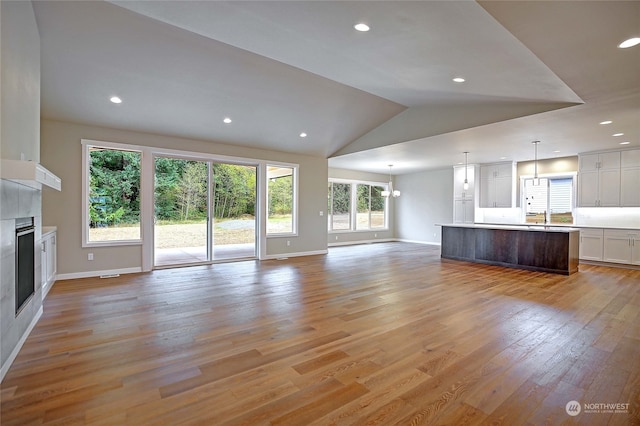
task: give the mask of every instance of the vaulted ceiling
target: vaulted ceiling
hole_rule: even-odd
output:
[[[532,140],[540,140],[539,158],[574,155],[585,151],[620,148],[623,140],[640,147],[640,46],[622,50],[616,46],[627,38],[640,35],[640,1],[509,2],[437,1],[383,2],[347,1],[243,1],[215,2],[145,1],[79,2],[45,1],[33,3],[42,42],[42,117],[252,147],[326,157],[332,167],[387,173],[387,164],[394,164],[394,173],[448,167],[461,161],[466,150],[471,162],[532,160]],[[352,28],[358,22],[366,22],[372,30],[362,33]],[[118,106],[108,101],[115,94],[124,100]],[[464,77],[465,83],[453,83],[453,77]],[[611,119],[611,125],[598,124]]]

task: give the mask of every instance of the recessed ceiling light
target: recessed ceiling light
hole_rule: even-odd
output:
[[[302,138],[303,138],[307,137],[307,133],[303,132],[298,135]]]
[[[122,99],[117,96],[112,96],[110,99],[111,102],[115,104],[119,104],[122,103]]]
[[[610,120],[606,120],[599,123],[599,124],[603,125],[612,124],[612,121]]]
[[[358,31],[362,32],[366,32],[370,30],[370,28],[367,24],[363,23],[359,23],[353,26]]]
[[[461,83],[465,82],[465,79],[461,77],[457,77],[453,78],[453,81],[457,83]]]
[[[507,158],[508,157],[503,156],[499,158],[502,160],[503,160]]]
[[[628,141],[623,141],[625,142],[620,142],[620,145],[627,145],[631,143]]]
[[[224,123],[227,124],[231,123],[232,121],[232,119],[228,117],[225,117],[223,120]]]
[[[562,151],[558,150],[555,150],[552,152],[556,153],[560,153]]]
[[[617,137],[622,136],[625,134],[623,133],[616,133],[611,136]]]
[[[640,37],[634,37],[624,41],[617,46],[620,48],[629,48],[637,45],[640,44]]]

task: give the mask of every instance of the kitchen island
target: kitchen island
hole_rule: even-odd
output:
[[[579,229],[567,227],[510,225],[465,224],[442,224],[441,258],[453,259],[537,271],[568,275],[578,271],[579,255]]]

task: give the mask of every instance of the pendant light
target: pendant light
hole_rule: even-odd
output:
[[[534,174],[533,185],[537,187],[540,183],[538,175],[537,153],[538,149],[538,144],[541,142],[537,140],[532,142],[533,145],[534,143]]]
[[[392,181],[391,172],[392,165],[389,165],[389,183],[388,190],[384,190],[380,193],[383,197],[387,197],[391,196],[395,198],[400,196],[401,195],[400,191],[396,190],[393,189],[393,185]]]
[[[465,156],[465,180],[464,178],[463,188],[465,191],[469,189],[469,185],[467,173],[468,163],[468,153],[470,152],[464,152]]]

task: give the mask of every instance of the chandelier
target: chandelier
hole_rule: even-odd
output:
[[[392,181],[391,172],[392,165],[389,165],[389,179],[388,190],[384,190],[380,193],[383,197],[387,197],[391,196],[395,198],[400,196],[401,192],[398,190],[394,190]]]

